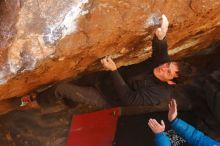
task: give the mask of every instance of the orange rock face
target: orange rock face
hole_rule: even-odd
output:
[[[55,82],[78,74],[82,72],[100,70],[101,66],[99,62],[100,58],[110,54],[116,61],[118,66],[133,64],[148,58],[151,53],[152,28],[158,25],[159,16],[164,13],[169,18],[170,26],[168,34],[169,50],[174,59],[179,59],[190,54],[197,52],[216,42],[220,39],[220,0],[193,0],[177,1],[169,0],[165,1],[157,0],[152,1],[146,0],[113,0],[109,1],[105,0],[65,0],[57,2],[56,0],[27,0],[23,1],[17,0],[0,1],[0,65],[0,79],[1,83],[0,88],[0,100],[23,95],[44,84]]]

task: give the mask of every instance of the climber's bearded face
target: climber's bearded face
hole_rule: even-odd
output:
[[[173,79],[178,77],[177,75],[178,71],[179,71],[177,62],[167,62],[169,63],[165,63],[159,66],[154,69],[154,75],[160,80],[164,82],[170,81],[173,80]]]

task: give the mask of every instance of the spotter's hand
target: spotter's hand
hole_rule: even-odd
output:
[[[165,125],[163,120],[161,120],[161,123],[159,123],[154,119],[149,119],[148,124],[148,125],[152,131],[156,134],[159,133],[164,132],[165,128]]]
[[[176,119],[178,113],[177,112],[177,104],[175,99],[172,99],[169,104],[168,107],[169,105],[168,119],[171,123],[174,119]]]

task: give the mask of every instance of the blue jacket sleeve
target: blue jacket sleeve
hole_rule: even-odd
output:
[[[204,135],[204,133],[203,133],[180,119],[176,118],[171,124],[172,129],[174,130],[182,137],[186,140],[188,144],[195,146],[220,146],[220,143],[214,140],[209,137]]]
[[[169,138],[166,134],[165,132],[162,132],[155,135],[155,140],[156,146],[171,146],[171,143]]]

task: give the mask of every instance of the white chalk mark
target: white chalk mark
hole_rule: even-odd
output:
[[[64,17],[62,17],[63,19],[58,22],[54,24],[49,25],[46,31],[47,31],[44,36],[45,45],[46,44],[53,44],[58,40],[63,38],[67,35],[69,35],[74,32],[77,31],[77,22],[78,18],[82,15],[84,15],[88,13],[88,10],[84,10],[83,7],[83,6],[90,1],[86,0],[81,0],[76,4],[74,4],[68,12],[64,12]]]

